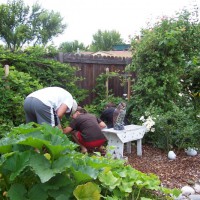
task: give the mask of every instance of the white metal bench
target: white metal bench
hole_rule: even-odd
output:
[[[133,141],[137,141],[137,154],[138,156],[142,156],[142,139],[146,131],[146,127],[145,126],[133,125],[128,125],[123,127],[125,127],[125,129],[123,130],[114,130],[113,128],[107,129],[102,129],[102,131],[108,141],[108,148],[108,153],[112,155],[113,158],[117,158],[120,159],[124,157],[123,155],[124,149],[124,144],[127,143],[127,152],[130,153],[131,153],[131,142]],[[114,149],[110,148],[109,147],[111,146],[115,147]]]

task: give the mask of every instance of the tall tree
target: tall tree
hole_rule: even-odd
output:
[[[120,34],[114,30],[110,31],[105,31],[103,32],[100,30],[99,29],[97,33],[93,35],[93,39],[91,47],[92,52],[93,51],[98,51],[102,50],[103,51],[107,51],[112,50],[112,46],[118,44],[123,44],[123,39],[122,39]]]
[[[40,5],[36,3],[31,7],[24,4],[23,0],[14,0],[12,1],[8,0],[7,4],[0,4],[0,39],[5,42],[8,48],[12,50],[16,50],[26,44],[32,43],[33,45],[40,44],[46,45],[50,41],[55,37],[62,33],[66,29],[66,25],[62,23],[62,18],[59,13],[52,11],[50,12],[44,9],[42,9]]]
[[[59,49],[60,51],[65,52],[77,52],[78,49],[81,50],[87,51],[87,48],[89,48],[83,45],[85,44],[81,43],[80,43],[76,40],[72,42],[64,42],[60,44]]]

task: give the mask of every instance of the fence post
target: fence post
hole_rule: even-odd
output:
[[[8,82],[8,79],[7,78],[9,74],[9,65],[5,65],[4,68],[5,74],[3,78],[1,78],[5,80],[5,87],[6,89],[10,89]]]
[[[106,82],[106,100],[108,97],[108,90],[109,92],[108,83],[108,78],[107,76]],[[106,68],[106,75],[108,75],[109,71],[109,68]]]
[[[5,76],[6,78],[9,74],[9,65],[5,65],[4,68],[5,72]]]
[[[130,100],[131,88],[131,75],[129,73],[128,78],[128,93],[127,91],[128,95],[128,102]]]

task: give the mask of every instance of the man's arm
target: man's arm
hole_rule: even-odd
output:
[[[68,108],[67,105],[63,104],[61,104],[61,105],[57,110],[56,112],[59,118],[60,120],[66,112]]]

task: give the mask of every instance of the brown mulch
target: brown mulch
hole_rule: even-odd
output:
[[[136,146],[132,146],[132,153],[130,154],[125,153],[125,156],[129,157],[128,158],[128,164],[129,164],[134,168],[142,172],[147,174],[152,173],[157,175],[161,181],[162,185],[169,188],[174,189],[172,188],[177,188],[181,189],[183,186],[188,185],[193,185],[195,182],[200,181],[200,153],[199,153],[195,156],[189,156],[183,151],[174,151],[177,155],[175,160],[169,160],[167,156],[167,152],[165,152],[159,149],[153,147],[149,145],[143,145],[142,148],[142,157],[137,156],[136,151]]]

